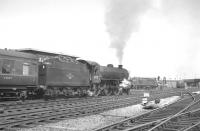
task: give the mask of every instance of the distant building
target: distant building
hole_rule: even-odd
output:
[[[176,88],[177,86],[177,80],[167,80],[166,83],[166,87],[171,88]]]
[[[133,88],[138,89],[150,89],[158,87],[158,84],[156,78],[150,78],[138,77],[134,77],[130,80],[132,81]]]
[[[188,88],[194,87],[198,87],[199,89],[200,85],[200,79],[184,79],[185,86]]]

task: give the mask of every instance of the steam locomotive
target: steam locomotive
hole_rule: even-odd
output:
[[[18,50],[14,50],[0,49],[0,98],[37,98],[50,97],[63,96],[68,97],[89,95],[93,96],[106,95],[114,95],[119,94],[119,85],[123,79],[127,79],[129,75],[128,71],[121,66],[121,65],[117,68],[110,64],[107,66],[102,66],[95,62],[79,59],[77,57],[66,55],[35,50],[31,49]]]

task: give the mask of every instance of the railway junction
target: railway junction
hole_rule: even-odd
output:
[[[172,124],[174,119],[180,118],[183,119],[181,115],[187,116],[186,114],[190,111],[193,117],[195,113],[198,113],[199,104],[198,103],[199,96],[193,93],[200,90],[197,88],[190,88],[186,90],[184,89],[171,89],[160,91],[162,90],[149,90],[150,96],[148,101],[153,101],[158,98],[161,100],[159,104],[159,108],[153,110],[149,110],[143,109],[141,104],[144,92],[148,91],[133,90],[130,95],[114,96],[89,97],[85,98],[78,98],[64,99],[45,101],[41,100],[29,101],[25,101],[24,103],[8,102],[2,102],[0,107],[6,107],[3,113],[0,114],[1,119],[0,122],[0,130],[20,130],[24,131],[43,130],[48,131],[53,130],[66,131],[72,131],[76,130],[80,131],[89,130],[101,131],[122,130],[148,130],[152,128],[152,127],[161,129],[159,125],[167,123]],[[196,122],[191,125],[193,126],[196,124],[198,127],[198,117],[195,118]],[[197,128],[196,126],[194,127],[184,124],[190,128]],[[186,119],[190,118],[184,117]]]

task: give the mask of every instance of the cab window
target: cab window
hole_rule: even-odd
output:
[[[4,59],[3,62],[2,69],[2,73],[5,74],[12,74],[14,69],[14,61],[12,60],[8,60]]]

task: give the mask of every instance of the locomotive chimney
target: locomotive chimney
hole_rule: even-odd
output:
[[[123,68],[123,65],[118,65],[118,68],[121,69]]]

